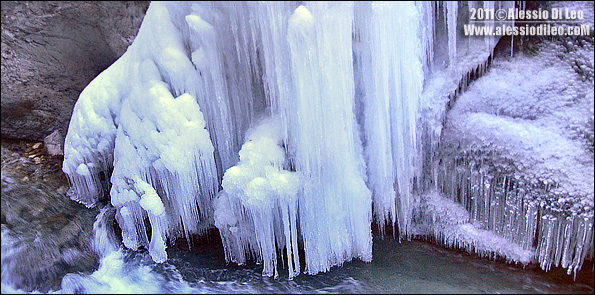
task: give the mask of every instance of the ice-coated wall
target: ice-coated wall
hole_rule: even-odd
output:
[[[75,107],[66,139],[64,170],[72,184],[71,198],[92,207],[108,190],[117,221],[122,230],[123,244],[129,248],[147,247],[156,263],[167,260],[166,243],[178,237],[190,238],[213,225],[219,229],[227,261],[243,264],[250,258],[263,265],[263,275],[278,276],[277,258],[282,258],[291,278],[301,273],[316,274],[355,258],[372,261],[372,222],[378,223],[382,235],[387,225],[399,239],[429,235],[447,246],[457,246],[527,264],[535,254],[533,245],[516,236],[475,226],[477,217],[464,203],[452,201],[445,179],[456,175],[436,168],[441,156],[439,144],[445,117],[454,93],[461,83],[466,86],[469,73],[482,74],[496,44],[494,38],[461,38],[460,26],[471,7],[478,7],[478,2],[152,2],[134,42],[117,62],[92,81],[81,95]],[[514,2],[483,3],[485,7],[514,8]],[[144,222],[150,221],[150,239]],[[529,217],[525,227],[536,225]]]

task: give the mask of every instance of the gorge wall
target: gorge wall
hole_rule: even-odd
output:
[[[1,10],[2,38],[1,69],[2,121],[1,134],[3,138],[8,138],[40,141],[57,129],[64,138],[66,132],[74,104],[83,88],[97,75],[122,55],[134,39],[150,1],[119,2],[115,1],[3,1]]]

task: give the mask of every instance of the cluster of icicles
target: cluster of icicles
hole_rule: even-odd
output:
[[[454,64],[457,57],[457,20],[461,2],[306,2],[152,2],[135,40],[126,53],[85,88],[75,106],[65,145],[64,170],[72,184],[72,198],[90,207],[108,191],[125,246],[131,249],[147,248],[155,262],[167,261],[166,241],[201,234],[214,225],[219,229],[228,261],[244,264],[249,258],[263,264],[263,275],[277,276],[277,254],[287,264],[290,279],[303,271],[313,275],[355,258],[372,261],[372,222],[398,228],[398,238],[410,238],[417,233],[413,220],[423,190],[422,163],[424,159],[421,128],[424,82],[433,70],[435,46],[447,46],[447,62]],[[484,2],[485,8],[514,8],[514,2]],[[494,44],[493,36],[480,40],[489,56]],[[439,19],[447,30],[442,39],[434,35]],[[479,3],[470,0],[465,9]],[[298,249],[303,249],[306,257],[299,257]],[[150,222],[150,237],[145,221]]]

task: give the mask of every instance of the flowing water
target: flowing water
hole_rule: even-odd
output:
[[[169,261],[161,264],[154,263],[147,251],[134,252],[129,250],[115,251],[103,258],[99,269],[91,274],[68,274],[63,278],[61,289],[55,293],[454,293],[593,293],[593,272],[588,269],[575,281],[564,274],[546,273],[536,267],[524,268],[488,260],[458,251],[446,249],[421,241],[400,242],[391,238],[382,239],[374,237],[374,259],[370,264],[358,260],[349,262],[340,267],[334,267],[328,272],[315,275],[302,274],[291,280],[284,274],[277,279],[261,276],[262,267],[251,265],[244,267],[224,264],[223,248],[218,244],[204,245],[193,251],[177,248],[168,251]],[[2,293],[22,292],[3,282]],[[592,264],[583,266],[592,268]],[[586,284],[591,279],[591,285]]]
[[[301,274],[291,280],[288,277],[287,266],[280,263],[278,279],[262,276],[262,266],[250,262],[245,266],[226,264],[223,247],[216,231],[194,244],[191,251],[183,240],[167,249],[168,261],[160,264],[155,263],[144,248],[138,251],[124,250],[117,237],[110,236],[107,224],[113,224],[113,215],[99,214],[91,230],[95,210],[86,209],[71,201],[58,202],[65,179],[55,171],[29,162],[22,156],[3,149],[2,184],[2,293],[22,293],[26,291],[65,293],[593,293],[593,262],[586,262],[575,280],[562,269],[554,269],[545,273],[536,264],[525,267],[497,262],[460,251],[448,249],[418,240],[400,242],[390,237],[383,239],[375,235],[373,239],[373,260],[369,264],[357,259],[332,268],[329,272],[313,275]],[[55,233],[48,232],[42,224],[58,224],[56,215],[61,216],[63,210],[70,212],[81,211],[85,219],[66,217],[70,222]],[[99,263],[93,263],[94,251],[101,259]],[[47,204],[39,214],[36,204]],[[21,182],[26,174],[34,181]],[[48,179],[38,180],[36,174],[42,174]],[[46,281],[54,280],[54,284],[41,282],[44,274]],[[78,243],[68,237],[77,237]],[[73,227],[79,231],[66,230]],[[87,236],[78,232],[88,232]]]
[[[558,277],[530,267],[524,268],[483,259],[458,251],[444,249],[422,241],[407,241],[399,243],[396,239],[375,237],[373,250],[374,258],[371,263],[365,263],[358,260],[346,263],[341,267],[334,267],[329,272],[312,276],[303,274],[289,281],[285,275],[275,279],[263,277],[255,269],[232,267],[224,268],[213,254],[205,253],[201,254],[184,251],[170,251],[171,259],[170,264],[176,267],[184,280],[191,282],[198,292],[205,289],[214,292],[279,293],[584,293],[592,292],[593,288],[581,282],[561,281],[565,277]],[[213,267],[198,267],[201,265],[212,265]]]

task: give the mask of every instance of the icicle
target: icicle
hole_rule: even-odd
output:
[[[495,46],[495,42],[494,37],[490,35],[491,36],[486,36],[484,37],[484,41],[486,45],[486,49],[489,53],[490,51],[490,57],[493,53],[493,47]],[[483,7],[484,11],[495,11],[494,9],[494,5],[495,5],[494,1],[483,1]],[[494,29],[495,29],[495,25],[494,20],[493,18],[490,18],[486,20],[485,25],[486,27],[490,27]]]
[[[220,55],[221,49],[218,44],[217,31],[212,25],[203,20],[200,16],[194,14],[190,14],[184,17],[189,27],[190,50],[192,51],[191,60],[198,74],[191,80],[196,86],[192,87],[199,103],[204,109],[209,111],[205,113],[207,127],[216,147],[216,160],[218,162],[218,172],[222,176],[224,170],[236,163],[237,159],[235,154],[236,146],[232,132],[234,131],[230,112],[230,108],[227,96],[227,85],[224,73],[222,71],[222,58]]]
[[[568,274],[575,273],[582,263],[584,258],[593,246],[592,237],[592,219],[581,217],[564,217],[562,211],[553,208],[544,201],[536,201],[540,194],[547,195],[546,187],[539,183],[527,185],[522,178],[508,177],[494,177],[489,175],[494,167],[479,165],[479,177],[472,177],[474,166],[465,162],[491,156],[471,151],[461,158],[451,158],[442,156],[442,166],[437,177],[438,181],[437,185],[444,196],[448,197],[468,208],[472,220],[480,223],[484,227],[513,243],[517,243],[523,250],[533,250],[533,242],[538,236],[538,244],[535,250],[535,258],[543,269],[547,271],[554,267],[562,266],[567,269]],[[468,187],[477,187],[476,191],[470,194],[462,193]],[[479,255],[493,255],[484,249]],[[486,247],[472,244],[474,248]],[[453,243],[446,241],[446,246]],[[520,262],[516,258],[511,261]]]
[[[433,50],[435,34],[434,3],[427,1],[416,1],[415,4],[418,10],[418,27],[420,31],[420,46],[422,53],[423,73],[428,77],[432,69],[434,54]]]
[[[128,248],[136,251],[141,244],[140,244],[136,230],[136,225],[134,220],[130,211],[127,206],[121,206],[123,207],[117,206],[120,207],[116,215],[116,219],[122,231],[122,237],[124,245]]]
[[[292,131],[289,127],[290,124],[291,112],[294,108],[295,96],[295,92],[291,78],[291,72],[290,54],[289,49],[285,42],[279,40],[286,40],[288,20],[293,12],[297,7],[297,3],[289,2],[276,1],[274,2],[257,2],[251,3],[252,13],[253,17],[257,20],[254,24],[254,31],[258,33],[261,37],[261,52],[264,72],[267,78],[263,80],[266,98],[272,115],[278,116],[282,125],[283,138],[287,141]],[[285,146],[288,153],[293,153],[289,146]]]
[[[458,1],[444,1],[445,7],[445,18],[447,26],[448,36],[448,50],[449,60],[452,65],[457,55],[457,29],[458,7]],[[488,2],[487,0],[483,3]]]

